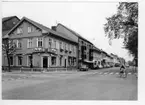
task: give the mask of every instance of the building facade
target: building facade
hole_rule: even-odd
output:
[[[62,33],[66,35],[72,39],[78,42],[78,66],[79,64],[78,68],[82,66],[83,65],[85,65],[90,68],[91,68],[93,64],[92,60],[93,62],[93,49],[92,51],[93,47],[93,44],[86,39],[82,37],[82,36],[70,29],[63,25],[59,23],[57,26],[55,26],[56,31]]]
[[[97,68],[101,68],[101,61],[102,59],[101,52],[102,54],[101,50],[94,46],[93,47],[93,58],[94,66],[92,67]]]
[[[7,34],[9,39],[10,40],[11,40],[15,43],[17,48],[16,49],[15,53],[10,57],[11,66],[16,67],[20,67],[47,68],[54,68],[58,67],[58,68],[62,67],[63,68],[67,68],[71,67],[76,68],[78,64],[77,63],[77,49],[78,43],[77,43],[72,39],[68,38],[68,37],[54,31],[40,24],[25,17],[23,17],[19,23],[13,27],[11,31]],[[7,66],[7,61],[6,56],[7,55],[3,54],[3,66]]]

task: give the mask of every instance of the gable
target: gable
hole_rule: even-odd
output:
[[[9,33],[10,38],[20,38],[27,37],[38,36],[42,35],[42,33],[41,29],[40,29],[37,27],[33,25],[29,22],[24,20],[25,21],[23,21]],[[31,27],[32,31],[33,32],[28,32],[28,27]]]

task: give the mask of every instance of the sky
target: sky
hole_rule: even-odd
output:
[[[20,19],[24,16],[48,27],[51,28],[51,26],[57,25],[57,23],[60,23],[64,25],[78,33],[82,36],[87,39],[91,42],[97,47],[105,51],[110,54],[111,53],[117,54],[119,57],[123,57],[124,58],[128,61],[128,60],[132,60],[132,57],[129,55],[127,50],[123,48],[123,39],[116,39],[112,41],[112,45],[109,45],[108,39],[105,35],[104,29],[104,25],[107,21],[106,22],[106,18],[111,16],[116,13],[117,9],[118,2],[3,2],[2,5],[2,16],[4,17],[17,15]]]

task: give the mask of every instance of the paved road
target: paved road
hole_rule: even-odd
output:
[[[39,100],[137,100],[137,79],[133,73],[129,70],[127,78],[119,78],[118,71],[119,73],[119,68],[108,68],[110,69],[91,70],[87,72],[62,72],[42,73],[44,74],[37,73],[31,74],[33,73],[25,73],[21,74],[19,73],[7,74],[3,74],[2,91],[2,99],[12,99],[17,100],[19,99],[30,100],[34,99]],[[7,80],[7,76],[11,78],[11,80]],[[20,77],[13,79],[13,78],[17,76],[21,76]],[[28,78],[23,78],[26,77]]]

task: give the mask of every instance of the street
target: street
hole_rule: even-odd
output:
[[[116,68],[110,68],[94,70],[84,71],[86,72],[74,71],[51,72],[43,73],[18,73],[20,72],[12,73],[3,73],[2,78],[2,99],[5,100],[9,99],[12,100],[137,100],[138,86],[136,75],[131,72],[131,69],[128,69],[128,73],[127,78],[120,78],[119,75],[119,68],[114,67]]]

